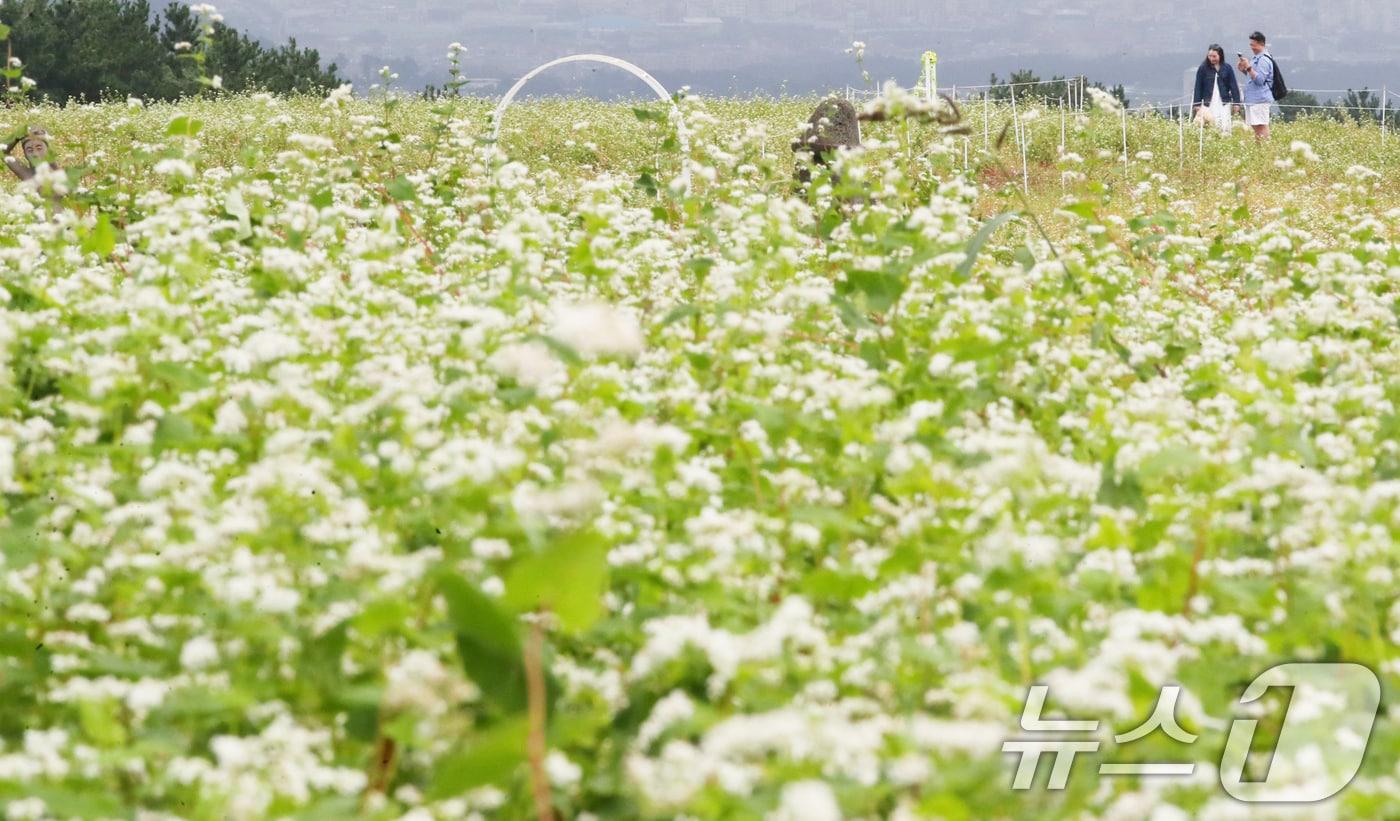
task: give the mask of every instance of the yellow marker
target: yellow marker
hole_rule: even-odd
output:
[[[922,56],[923,70],[923,79],[928,100],[932,102],[937,90],[936,70],[938,57],[935,51],[925,51]]]

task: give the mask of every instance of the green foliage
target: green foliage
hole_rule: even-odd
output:
[[[99,257],[106,257],[114,250],[117,239],[117,234],[111,223],[110,219],[107,215],[103,214],[98,216],[96,223],[84,239],[82,245],[83,251],[95,254]]]
[[[525,760],[527,720],[521,715],[505,719],[465,741],[460,748],[444,756],[437,766],[428,795],[435,799],[451,798],[475,787],[509,781],[512,774]]]
[[[514,621],[492,600],[461,579],[449,574],[439,579],[439,587],[447,602],[450,622],[454,629],[461,662],[469,677],[483,688],[485,695],[507,713],[522,712],[526,705],[526,688],[521,643]]]
[[[1080,89],[1086,87],[1107,91],[1126,107],[1129,102],[1124,86],[1119,84],[1110,88],[1100,82],[1090,82],[1083,76],[1069,77],[1058,75],[1043,80],[1034,70],[1023,69],[1012,72],[1008,79],[999,79],[996,73],[992,74],[989,81],[990,88],[987,92],[988,99],[1009,103],[1014,97],[1018,104],[1034,103],[1055,104],[1081,93]]]
[[[506,580],[505,603],[521,612],[552,613],[567,632],[576,633],[587,631],[604,612],[602,599],[608,585],[608,571],[606,557],[606,542],[593,533],[579,533],[556,539],[546,548],[530,555],[514,564]]]
[[[396,201],[402,202],[415,200],[417,196],[416,190],[411,181],[401,174],[393,180],[386,186],[386,190],[390,197]]]
[[[1383,118],[1390,129],[1400,125],[1400,113],[1395,110],[1393,101],[1382,110],[1382,95],[1367,88],[1358,90],[1348,89],[1340,99],[1319,100],[1315,95],[1291,90],[1280,110],[1285,122],[1292,122],[1302,117],[1310,117],[1328,119],[1340,122],[1373,123],[1380,124]]]
[[[178,96],[177,79],[162,48],[150,6],[146,0],[18,0],[0,7],[0,17],[12,30],[11,43],[13,54],[23,60],[27,76],[39,83],[40,94],[59,103],[74,98],[96,101],[112,93],[163,98]]]
[[[199,93],[205,88],[188,52],[176,52],[181,43],[191,50],[201,44],[200,22],[184,3],[172,3],[157,17],[147,0],[18,0],[0,6],[0,19],[13,30],[10,40],[14,55],[23,61],[25,75],[37,83],[37,94],[59,103],[73,99],[93,101],[113,96],[168,100]],[[279,47],[266,47],[228,26],[216,22],[208,42],[204,68],[210,77],[220,76],[222,89],[233,91],[268,91],[282,94],[319,92],[342,83],[334,64],[323,70],[316,50],[299,48],[294,39]]]
[[[250,818],[532,817],[536,766],[557,818],[1021,817],[1203,816],[1237,813],[1211,779],[1097,778],[1100,761],[1189,761],[1210,772],[1244,683],[1277,660],[1350,659],[1377,669],[1389,694],[1398,684],[1395,542],[1400,536],[1400,190],[1390,184],[1400,150],[1370,123],[1307,117],[1278,125],[1273,143],[1188,130],[1164,117],[1130,117],[1094,110],[1061,118],[1029,98],[1017,101],[1026,153],[1012,142],[1010,105],[968,106],[966,135],[899,120],[866,123],[865,143],[795,187],[789,137],[816,100],[678,100],[693,151],[681,157],[676,119],[656,108],[561,99],[519,105],[492,141],[487,100],[199,94],[169,104],[15,105],[12,124],[43,122],[72,177],[61,208],[19,185],[0,196],[0,691],[0,810],[16,816]],[[1191,747],[1156,739],[1078,760],[1067,791],[1014,793],[1001,741],[1018,736],[1021,699],[1031,681],[1052,681],[1051,710],[1125,732],[1149,715],[1161,681],[1185,687],[1180,718],[1203,738]],[[1394,771],[1400,732],[1382,719],[1359,778],[1326,811],[1340,818],[1400,818]],[[202,76],[216,60],[212,49],[162,69]],[[209,38],[202,23],[176,20],[171,36]],[[1279,734],[1279,715],[1269,712],[1260,749]]]

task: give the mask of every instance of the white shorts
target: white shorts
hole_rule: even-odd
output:
[[[1270,126],[1271,104],[1250,104],[1245,107],[1245,116],[1246,124],[1250,126]]]

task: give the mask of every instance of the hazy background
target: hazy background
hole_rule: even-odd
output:
[[[1180,96],[1184,72],[1198,64],[1208,44],[1220,41],[1230,55],[1247,50],[1247,35],[1263,28],[1294,89],[1400,88],[1400,0],[1277,0],[1273,3],[1187,0],[1171,4],[1101,0],[851,0],[439,0],[226,0],[217,4],[229,24],[278,44],[289,36],[318,49],[363,91],[386,63],[400,73],[399,86],[412,90],[446,82],[446,46],[457,40],[467,47],[464,64],[475,94],[498,94],[536,64],[574,52],[604,52],[636,62],[673,90],[682,85],[713,94],[801,93],[862,86],[859,68],[844,51],[855,39],[867,43],[866,68],[876,82],[891,77],[909,86],[918,79],[920,53],[929,48],[940,53],[939,86],[985,84],[993,71],[1004,77],[1017,68],[1033,68],[1043,76],[1082,73],[1109,84],[1124,83],[1134,104],[1172,100]],[[644,91],[637,81],[614,68],[564,67],[533,80],[527,91],[538,93],[632,94]]]

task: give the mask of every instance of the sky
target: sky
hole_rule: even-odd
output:
[[[1293,89],[1320,89],[1323,100],[1347,88],[1400,88],[1400,2],[1372,0],[1277,0],[1272,4],[1187,0],[1171,3],[1103,0],[682,0],[356,0],[228,0],[217,4],[229,23],[271,43],[295,37],[300,45],[315,47],[363,90],[384,64],[399,72],[399,84],[410,91],[447,81],[447,45],[458,41],[467,48],[464,67],[476,94],[497,95],[531,67],[570,53],[601,52],[629,60],[648,70],[670,90],[684,86],[706,94],[809,93],[865,86],[864,71],[875,85],[888,78],[910,86],[918,80],[920,54],[927,49],[939,52],[939,85],[973,93],[995,73],[1004,78],[1016,69],[1034,69],[1044,76],[1081,74],[1112,85],[1123,83],[1135,103],[1166,102],[1180,97],[1185,81],[1211,43],[1220,42],[1230,54],[1247,50],[1250,31],[1264,29]],[[592,66],[558,69],[530,83],[530,93],[647,94],[640,82],[614,69]],[[867,44],[862,66],[846,50],[857,39]]]

